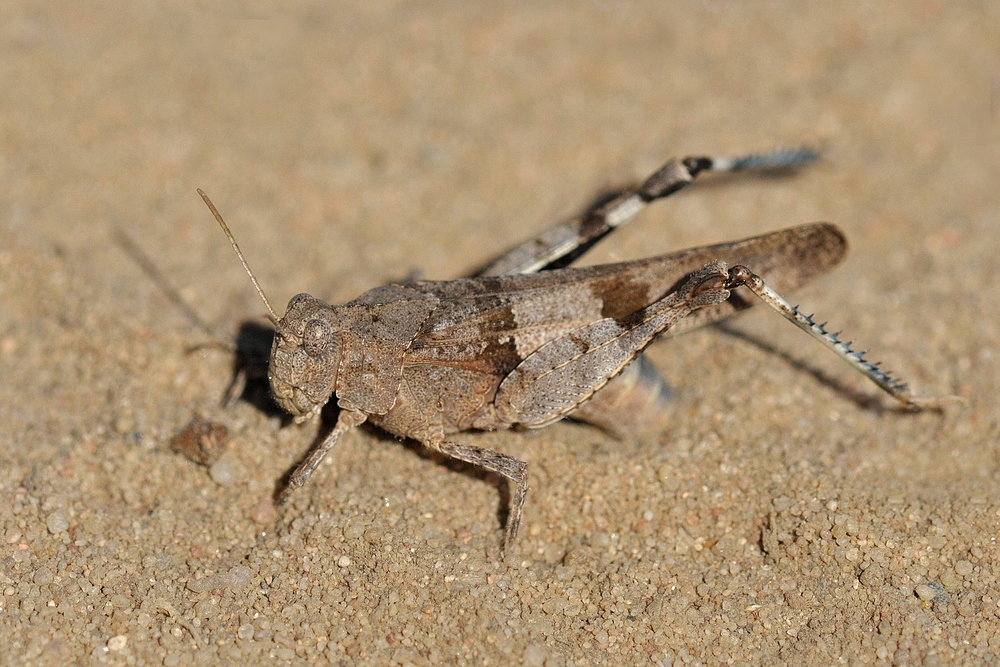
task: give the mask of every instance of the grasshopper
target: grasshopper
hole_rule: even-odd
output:
[[[503,255],[475,277],[449,281],[417,281],[374,288],[348,304],[331,306],[305,293],[292,297],[282,318],[272,308],[221,215],[203,191],[198,191],[227,235],[276,327],[267,375],[275,401],[299,423],[315,419],[335,394],[339,412],[335,427],[301,461],[277,496],[280,502],[305,483],[343,434],[367,420],[395,435],[416,440],[428,448],[503,476],[512,487],[503,548],[508,553],[517,534],[528,484],[527,464],[507,454],[451,440],[450,435],[463,431],[542,427],[569,416],[621,433],[628,422],[656,423],[666,396],[666,386],[640,353],[660,334],[679,334],[719,320],[762,300],[832,350],[911,410],[937,406],[936,400],[914,397],[906,386],[779,296],[838,264],[848,251],[844,234],[831,223],[808,224],[737,241],[689,249],[640,260],[581,268],[566,266],[651,203],[684,188],[705,172],[790,171],[816,160],[817,153],[802,149],[731,158],[697,157],[670,160],[635,189],[628,190],[580,218],[558,225]]]

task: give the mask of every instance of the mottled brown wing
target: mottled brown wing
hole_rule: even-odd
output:
[[[561,269],[532,274],[509,275],[442,282],[418,282],[412,288],[437,296],[441,303],[428,317],[407,353],[405,364],[426,363],[504,375],[543,344],[603,317],[622,318],[660,299],[689,274],[718,259],[728,265],[743,264],[768,281],[778,292],[787,292],[835,266],[846,254],[846,241],[841,231],[831,224],[819,223],[783,230],[740,241],[688,249],[642,260],[580,268]],[[736,293],[729,301],[697,312],[676,324],[668,333],[683,332],[723,318],[754,303]]]
[[[779,294],[788,294],[817,276],[827,272],[843,260],[848,250],[846,235],[831,223],[812,223],[769,233],[744,240],[694,248],[635,262],[625,273],[631,280],[652,285],[652,293],[662,293],[671,289],[684,277],[712,261],[721,261],[730,267],[741,264],[760,276]],[[680,321],[664,333],[668,336],[675,336],[717,321],[760,302],[741,288],[733,292],[729,300],[721,304],[699,310]],[[629,313],[635,310],[628,302],[629,288],[625,286],[623,298],[617,299],[608,292],[603,293],[605,300],[622,304]]]
[[[404,364],[430,364],[460,368],[496,376],[501,379],[522,360],[543,344],[579,327],[601,318],[603,302],[593,294],[586,280],[554,271],[552,276],[537,274],[419,284],[417,289],[427,289],[440,299],[439,305],[426,321],[407,352]]]

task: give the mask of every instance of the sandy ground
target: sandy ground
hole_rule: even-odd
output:
[[[0,642],[4,664],[167,664],[883,665],[996,664],[1000,661],[1000,452],[996,380],[1000,337],[1000,14],[994,2],[773,3],[752,8],[733,2],[454,3],[272,6],[88,3],[61,14],[31,0],[0,7],[0,406]],[[802,144],[823,147],[824,161],[795,178],[706,182],[663,203],[595,250],[591,261],[633,258],[821,219],[838,222],[853,244],[846,263],[794,295],[928,395],[960,395],[942,414],[903,414],[879,391],[770,312],[748,313],[726,332],[713,328],[654,345],[649,354],[676,392],[670,425],[656,442],[620,443],[589,426],[564,422],[540,431],[469,434],[464,440],[530,461],[531,488],[516,553],[501,562],[498,486],[369,428],[350,433],[295,500],[269,523],[267,498],[316,434],[246,400],[221,408],[234,358],[204,343],[232,339],[264,309],[194,188],[207,189],[227,217],[272,301],[279,305],[302,290],[337,303],[417,269],[428,278],[458,277],[554,221],[572,216],[602,190],[640,178],[673,154],[741,152]],[[210,471],[170,450],[171,436],[199,414],[230,429],[227,453]],[[157,285],[140,251],[163,277]]]

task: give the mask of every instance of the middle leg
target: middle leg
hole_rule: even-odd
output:
[[[510,503],[506,526],[504,545],[504,553],[508,554],[518,532],[528,485],[527,463],[509,455],[493,450],[451,441],[442,440],[435,442],[424,442],[425,446],[443,453],[453,458],[475,465],[488,471],[496,473],[506,478],[510,487]]]

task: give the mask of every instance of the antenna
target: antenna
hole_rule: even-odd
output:
[[[273,309],[243,255],[233,235],[224,221],[221,215],[207,195],[199,187],[197,191],[204,201],[214,216],[228,238],[259,295],[267,308],[272,323],[276,326],[280,320]]]

